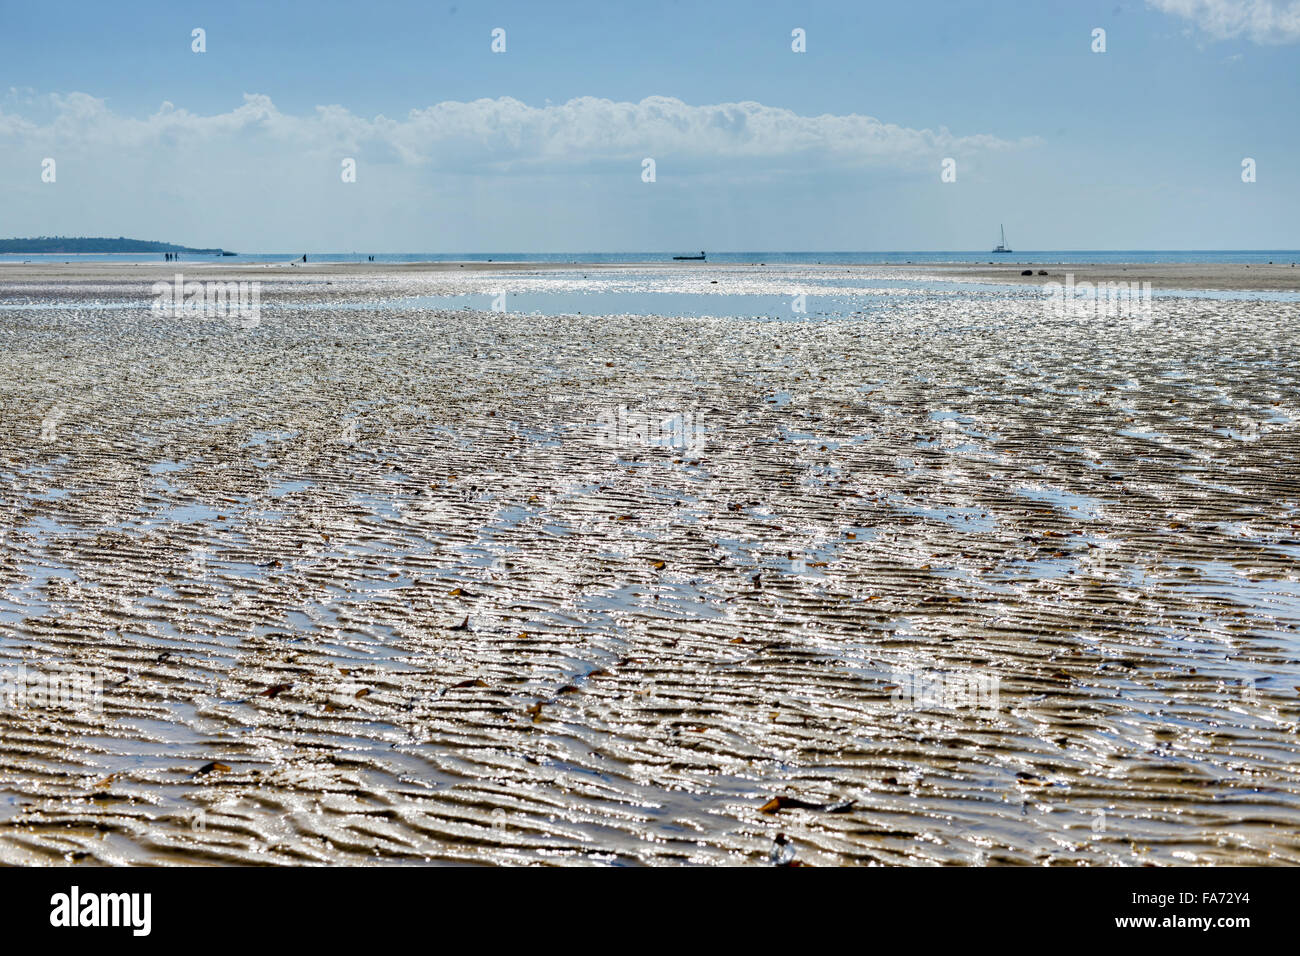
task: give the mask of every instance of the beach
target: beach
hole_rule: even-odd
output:
[[[347,263],[288,260],[274,263],[234,264],[213,259],[167,263],[80,261],[71,256],[66,263],[33,262],[20,256],[0,257],[0,281],[25,282],[54,278],[73,287],[98,281],[117,284],[148,277],[148,281],[171,278],[176,271],[199,273],[205,278],[265,279],[271,275],[316,275],[351,277],[443,275],[462,273],[476,274],[563,273],[579,268],[589,274],[624,272],[631,267],[665,274],[698,275],[721,269],[725,275],[737,269],[763,269],[775,277],[791,271],[791,267],[757,261],[744,266],[709,263],[617,263],[611,262],[555,263],[491,261],[384,263],[353,262]],[[1271,264],[1209,263],[1054,263],[1007,261],[956,264],[895,262],[870,266],[826,265],[825,270],[848,274],[884,274],[909,277],[934,277],[1018,285],[1040,285],[1050,281],[1063,282],[1067,274],[1086,282],[1151,282],[1156,289],[1300,291],[1300,267],[1280,260]],[[1028,268],[1034,275],[1021,274]]]
[[[1080,864],[1300,864],[1300,483],[1295,299],[1165,295],[1178,290],[1300,291],[1300,267],[1035,265],[840,267],[677,265],[96,263],[0,265],[0,675],[28,689],[0,700],[0,863]],[[1151,281],[1156,297],[1143,315],[1062,318],[1045,310],[1039,284]],[[159,311],[154,286],[185,281],[258,284],[258,310],[229,316]],[[720,314],[605,314],[602,291],[718,302]],[[559,287],[592,300],[583,315],[512,312],[511,301]],[[767,302],[831,294],[851,306],[775,313]]]
[[[1125,264],[1002,262],[979,265],[903,265],[893,267],[909,274],[927,274],[1008,284],[1027,285],[1064,281],[1069,274],[1078,282],[1149,282],[1157,289],[1300,291],[1300,265],[1278,260],[1271,264],[1181,263],[1129,263]],[[1033,272],[1032,277],[1021,274],[1027,269]]]

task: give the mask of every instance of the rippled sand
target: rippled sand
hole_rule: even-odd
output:
[[[557,318],[416,308],[397,296],[491,287],[492,278],[397,271],[267,278],[255,327],[93,305],[143,296],[138,275],[63,279],[47,273],[0,274],[0,302],[66,303],[0,312],[0,669],[102,676],[102,705],[0,707],[0,862],[549,862],[802,863],[1300,863],[1300,637],[1297,310],[1295,303],[1160,299],[1151,321],[1047,319],[1034,292],[915,294],[844,319]],[[770,268],[682,272],[682,282],[738,293],[784,280]],[[637,424],[671,414],[704,430],[691,447],[645,443]]]

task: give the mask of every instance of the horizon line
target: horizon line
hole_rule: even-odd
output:
[[[1300,252],[1299,246],[1292,248],[1281,247],[1239,248],[1186,248],[1178,247],[1156,248],[1066,248],[1027,248],[1006,253],[994,253],[988,249],[817,249],[715,250],[708,255],[797,255],[867,254],[874,255],[897,254],[935,254],[948,253],[972,255],[1012,255],[1063,252],[1070,253],[1097,252],[1110,254],[1128,252],[1151,253],[1173,252],[1228,253]],[[551,251],[501,250],[472,251],[468,250],[440,251],[422,250],[360,251],[320,250],[305,249],[295,252],[284,250],[267,250],[233,253],[238,256],[253,255],[434,255],[439,256],[534,255],[672,255],[681,253],[682,249],[652,250],[573,250]],[[150,252],[18,252],[0,251],[0,255],[130,255],[157,254]],[[222,247],[205,247],[229,251]]]

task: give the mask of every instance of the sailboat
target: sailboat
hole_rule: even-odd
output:
[[[1001,238],[1001,242],[991,251],[994,253],[1011,253],[1012,251],[1006,244],[1004,228],[1000,224]]]

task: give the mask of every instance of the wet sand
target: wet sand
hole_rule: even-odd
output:
[[[1047,282],[1064,282],[1067,274],[1073,275],[1076,282],[1151,282],[1153,292],[1176,289],[1281,291],[1300,291],[1300,264],[1280,260],[1270,264],[1145,263],[1111,264],[1069,263],[1061,264],[1002,262],[978,265],[907,265],[895,267],[903,274],[937,275],[947,278],[1013,284],[1040,285]],[[1032,270],[1033,276],[1021,275],[1026,268]]]
[[[522,262],[324,263],[290,261],[258,264],[230,264],[214,258],[175,263],[112,263],[71,261],[67,264],[27,263],[14,256],[0,258],[0,283],[56,281],[63,283],[121,282],[129,278],[168,279],[179,270],[207,279],[241,278],[267,280],[269,276],[369,277],[382,275],[412,278],[424,275],[502,273],[553,273],[580,270],[591,274],[614,273],[632,268],[643,271],[692,275],[733,272],[743,268],[765,269],[771,275],[798,274],[799,267],[755,262],[746,266],[714,263],[546,263]],[[1000,261],[987,264],[895,264],[863,266],[828,265],[820,268],[829,273],[941,278],[1021,285],[1040,285],[1049,281],[1063,282],[1068,272],[1078,281],[1099,282],[1151,282],[1155,293],[1172,289],[1286,291],[1300,291],[1300,264],[1279,261],[1272,264],[1174,263],[1147,264],[1031,263]],[[1032,269],[1033,276],[1022,276],[1024,269]]]
[[[799,863],[1300,864],[1300,487],[1295,303],[1163,299],[1147,322],[1048,320],[1033,293],[921,295],[855,321],[538,316],[347,303],[430,291],[451,270],[487,284],[501,264],[455,265],[249,269],[268,308],[254,327],[93,305],[141,295],[138,285],[192,264],[0,268],[0,300],[78,305],[0,310],[0,667],[102,676],[102,706],[0,708],[0,861],[16,863],[768,863],[783,832]],[[675,414],[705,429],[683,446],[645,444],[645,419]],[[709,265],[708,282],[754,283],[757,270]],[[1221,272],[1153,271],[1223,289]],[[217,265],[201,279],[237,277],[240,271]]]

